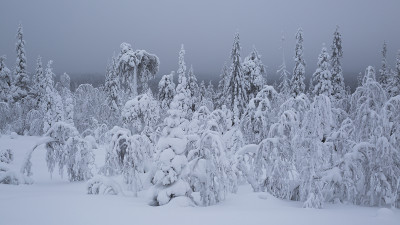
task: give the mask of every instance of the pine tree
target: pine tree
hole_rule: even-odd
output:
[[[332,79],[333,91],[331,94],[334,96],[333,100],[334,99],[338,100],[344,98],[345,94],[345,87],[342,69],[340,60],[343,56],[342,43],[341,33],[338,31],[339,27],[337,26],[336,30],[333,35],[333,42],[331,46],[332,54],[330,59],[331,61],[331,69]]]
[[[318,95],[323,94],[327,96],[327,97],[331,97],[331,95],[333,91],[332,79],[332,75],[329,69],[329,55],[325,46],[322,49],[320,54],[318,58],[318,64],[317,62],[318,67],[312,77],[311,82],[310,89],[314,95]]]
[[[302,28],[299,28],[296,34],[296,40],[295,55],[294,59],[295,61],[295,65],[291,82],[292,88],[292,97],[296,97],[305,91],[305,86],[304,82],[305,76],[305,67],[306,65],[303,54],[303,32]]]
[[[16,38],[17,38],[16,47],[17,57],[16,62],[15,75],[13,81],[14,85],[14,89],[12,95],[14,101],[16,102],[27,96],[30,90],[29,85],[29,78],[26,70],[27,66],[27,62],[25,48],[25,42],[23,38],[23,29],[21,23],[18,28],[18,30]]]
[[[6,56],[1,56],[0,59],[0,101],[8,102],[10,100],[10,96],[9,96],[11,88],[12,83],[11,82],[11,73],[10,71],[5,64]]]
[[[277,71],[278,74],[280,74],[280,79],[281,81],[278,87],[280,92],[284,97],[284,99],[287,99],[289,96],[291,91],[289,75],[290,77],[290,74],[288,70],[287,72],[286,63],[284,49],[284,43],[285,39],[282,35],[282,44],[281,49],[282,47],[282,63]]]
[[[237,120],[241,118],[241,116],[245,109],[247,102],[248,98],[246,93],[246,84],[244,76],[242,69],[240,54],[241,47],[240,46],[239,33],[236,33],[234,39],[233,45],[231,53],[231,58],[232,62],[230,72],[228,86],[226,92],[228,98],[226,102],[231,109],[235,109],[235,116]]]
[[[389,66],[387,62],[387,45],[386,41],[384,41],[381,53],[382,53],[382,65],[380,70],[379,71],[380,75],[379,80],[379,82],[386,91],[391,81],[390,76],[390,70]]]
[[[42,95],[43,91],[43,87],[41,85],[42,80],[43,82],[44,77],[44,73],[43,68],[42,61],[40,56],[38,56],[37,60],[35,73],[32,80],[32,84],[33,88],[32,92],[37,96],[38,100],[38,104],[40,104],[40,98]]]
[[[256,96],[256,95],[262,88],[265,82],[264,77],[265,71],[266,73],[265,67],[262,62],[261,59],[261,55],[259,55],[255,47],[253,47],[253,49],[251,53],[245,58],[242,66],[245,80],[246,82],[247,95],[250,99]]]

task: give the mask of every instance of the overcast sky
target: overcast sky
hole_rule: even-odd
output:
[[[193,1],[164,0],[156,1],[122,1],[100,0],[92,1],[78,0],[60,1],[56,0],[36,1],[2,0],[0,11],[0,55],[8,55],[7,65],[14,68],[15,58],[15,37],[18,24],[23,23],[29,71],[34,71],[36,58],[40,54],[44,60],[53,59],[56,73],[68,72],[72,74],[95,73],[104,73],[107,61],[114,52],[118,53],[120,44],[124,42],[131,43],[135,49],[144,49],[157,55],[161,62],[159,76],[177,69],[179,48],[181,43],[185,44],[187,65],[193,64],[196,76],[218,76],[224,62],[228,59],[235,31],[240,31],[242,51],[242,59],[250,52],[253,45],[257,48],[270,74],[274,74],[281,61],[280,40],[283,32],[286,38],[285,48],[289,72],[292,71],[296,29],[301,26],[304,31],[304,42],[307,76],[311,75],[316,68],[317,58],[323,43],[330,46],[336,25],[339,25],[342,33],[344,50],[343,69],[348,78],[353,77],[370,65],[380,67],[382,43],[385,39],[388,43],[388,61],[393,67],[396,52],[400,47],[400,0],[344,0],[326,1],[322,0],[262,1],[209,0]]]

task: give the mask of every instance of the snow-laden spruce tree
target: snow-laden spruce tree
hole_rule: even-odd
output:
[[[35,98],[36,98],[37,106],[39,106],[40,108],[41,102],[45,92],[44,83],[45,78],[43,66],[42,61],[41,55],[40,57],[39,55],[36,61],[36,67],[35,72],[33,76],[32,83],[32,89],[31,91]]]
[[[80,181],[89,179],[93,176],[92,172],[94,160],[94,155],[90,144],[85,139],[81,138],[78,131],[73,125],[62,122],[55,122],[45,134],[45,136],[53,138],[53,141],[47,143],[46,146],[47,151],[46,155],[46,159],[49,172],[52,174],[57,163],[60,175],[63,176],[64,171],[66,168],[68,177],[70,181]]]
[[[400,94],[400,51],[399,49],[396,56],[395,67],[391,72],[391,81],[388,85],[387,89],[389,94],[389,97],[392,97]]]
[[[13,85],[12,96],[14,101],[16,102],[27,96],[30,90],[29,81],[30,81],[29,77],[27,73],[27,62],[25,48],[25,42],[23,38],[23,28],[21,24],[20,24],[18,28],[17,34],[16,37],[17,38],[16,47],[17,56],[16,63],[15,72],[13,80]]]
[[[120,95],[121,93],[119,80],[117,76],[117,60],[114,56],[111,63],[107,66],[105,82],[105,88],[104,86],[107,98],[106,96],[106,101],[112,111],[117,113],[119,112],[122,100]]]
[[[263,191],[267,191],[276,197],[284,199],[292,199],[294,190],[297,182],[298,176],[295,164],[293,147],[292,142],[294,136],[299,129],[299,123],[297,115],[292,111],[289,110],[282,113],[279,121],[271,126],[269,137],[263,140],[258,147],[254,165],[253,172],[257,181],[258,189]]]
[[[188,181],[187,183],[188,167],[187,168],[188,161],[186,156],[187,154],[187,138],[185,133],[187,121],[185,118],[185,112],[182,111],[183,95],[177,93],[170,105],[170,109],[167,111],[168,115],[164,121],[165,126],[159,139],[156,148],[156,155],[157,169],[152,181],[154,188],[153,200],[152,205],[164,205],[170,202],[174,198],[182,196],[189,197],[191,191]]]
[[[157,56],[153,54],[149,53],[144,50],[138,50],[134,51],[129,43],[122,43],[120,46],[121,50],[118,56],[118,76],[121,81],[122,87],[124,87],[127,95],[131,97],[135,97],[137,95],[140,88],[142,92],[147,91],[147,84],[149,80],[153,79],[159,68],[159,60]]]
[[[1,56],[0,59],[0,101],[5,102],[7,102],[11,100],[10,92],[11,90],[12,82],[11,73],[10,71],[5,64],[6,56]]]
[[[61,97],[55,89],[54,87],[54,83],[53,79],[54,75],[52,67],[52,60],[50,60],[47,65],[45,72],[43,83],[44,91],[43,101],[41,103],[41,110],[44,115],[43,122],[44,122],[43,129],[44,134],[56,123],[64,120],[64,114],[62,101]]]
[[[182,100],[182,103],[180,104],[182,112],[185,114],[185,118],[189,118],[190,114],[189,113],[188,115],[191,102],[190,96],[191,96],[190,90],[188,88],[187,84],[186,67],[184,59],[185,52],[183,44],[182,43],[181,49],[179,53],[179,61],[178,65],[179,65],[177,73],[178,73],[178,83],[176,87],[175,95],[180,95]]]
[[[382,63],[381,68],[379,71],[380,76],[379,78],[379,82],[384,89],[387,90],[388,87],[390,82],[392,82],[391,79],[390,69],[387,60],[387,45],[386,41],[384,41],[381,53],[382,53]]]
[[[310,85],[310,89],[312,93],[316,96],[322,94],[326,95],[326,96],[330,97],[333,92],[332,77],[331,71],[329,69],[329,55],[325,46],[322,49],[320,54],[318,58],[317,68],[311,79]]]
[[[195,111],[199,106],[199,98],[200,100],[199,92],[199,88],[196,76],[195,75],[193,70],[193,66],[191,66],[188,72],[187,86],[186,90],[187,88],[190,92],[190,100],[189,109],[190,109],[193,114]]]
[[[290,77],[290,72],[287,70],[286,63],[284,48],[284,43],[285,39],[282,35],[282,47],[281,45],[282,51],[282,63],[277,71],[277,72],[280,76],[280,82],[278,87],[279,91],[282,96],[283,100],[285,100],[290,97],[291,91],[291,87],[290,80],[289,75]]]
[[[225,154],[225,145],[221,135],[218,130],[218,126],[214,120],[208,120],[206,127],[201,134],[200,138],[197,143],[197,147],[188,153],[188,158],[190,162],[191,171],[189,176],[191,184],[196,192],[200,192],[200,198],[202,206],[207,206],[212,205],[224,200],[227,192],[229,191],[229,178],[231,169],[229,161]]]
[[[159,105],[157,100],[154,99],[152,95],[148,93],[143,94],[139,95],[131,100],[127,101],[122,111],[122,118],[124,127],[130,129],[133,134],[140,133],[147,128],[152,129],[157,124],[160,117]]]
[[[331,66],[332,82],[333,88],[333,92],[331,93],[333,97],[332,99],[339,100],[344,98],[345,96],[345,85],[344,80],[343,73],[340,60],[343,56],[342,43],[342,39],[341,34],[339,31],[339,26],[337,26],[335,31],[333,35],[333,41],[331,47],[331,51],[332,51],[330,60]]]
[[[295,38],[296,38],[295,57],[294,55],[295,66],[293,71],[293,75],[291,81],[291,88],[292,86],[291,92],[293,97],[296,97],[305,91],[305,85],[304,81],[305,77],[305,68],[306,64],[304,59],[303,50],[303,32],[302,28],[299,28],[297,32]]]
[[[172,71],[171,74],[165,75],[163,75],[159,82],[158,87],[158,100],[160,101],[161,107],[164,111],[166,111],[170,108],[170,104],[172,101],[174,97],[175,93],[175,85],[173,81],[173,77],[175,73],[176,72]]]
[[[242,66],[240,55],[240,50],[241,50],[239,37],[239,33],[236,33],[235,35],[231,53],[231,57],[232,63],[230,69],[229,81],[228,81],[226,93],[227,97],[226,102],[227,106],[234,111],[234,116],[238,121],[245,110],[248,99],[246,89],[246,83],[243,71]]]
[[[242,66],[244,77],[245,80],[247,84],[246,85],[247,95],[249,99],[250,99],[256,96],[266,82],[264,79],[264,76],[266,72],[265,66],[263,64],[261,60],[261,56],[254,46],[253,49],[251,53],[244,59]]]
[[[221,107],[227,104],[226,93],[227,88],[229,80],[229,76],[230,74],[229,69],[226,65],[226,63],[225,63],[221,71],[220,78],[218,85],[217,96],[216,104],[216,108]]]

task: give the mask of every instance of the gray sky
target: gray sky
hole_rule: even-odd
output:
[[[323,0],[291,1],[274,0],[264,1],[207,0],[195,1],[164,0],[156,1],[122,1],[100,0],[92,1],[78,0],[60,1],[56,0],[36,1],[3,0],[0,9],[0,55],[6,54],[8,67],[14,67],[15,59],[15,37],[18,24],[23,22],[29,71],[34,71],[36,56],[41,55],[44,60],[53,59],[56,73],[66,72],[71,74],[94,73],[104,73],[107,61],[114,52],[119,53],[119,45],[123,42],[131,43],[135,49],[144,49],[157,55],[161,60],[159,76],[177,69],[179,48],[181,43],[185,44],[187,65],[193,64],[195,72],[201,81],[201,76],[218,76],[224,62],[228,60],[234,33],[239,30],[242,48],[242,59],[250,52],[253,45],[257,48],[270,75],[274,74],[281,61],[280,39],[283,31],[286,38],[285,48],[288,68],[292,72],[295,40],[294,36],[298,27],[302,27],[304,31],[304,44],[307,67],[306,72],[309,77],[316,68],[317,58],[323,42],[330,46],[336,25],[340,25],[343,38],[344,54],[343,67],[346,78],[353,77],[370,65],[380,67],[380,53],[384,39],[388,42],[388,61],[393,67],[396,52],[400,47],[400,0],[343,0],[327,1]]]

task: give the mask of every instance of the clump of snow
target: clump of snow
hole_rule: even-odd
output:
[[[11,132],[10,137],[11,139],[15,139],[18,138],[18,134],[15,132]]]

